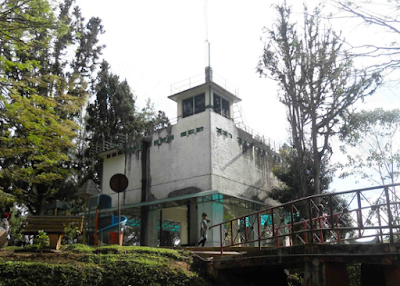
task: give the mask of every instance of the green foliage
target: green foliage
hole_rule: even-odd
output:
[[[57,265],[45,263],[13,262],[0,262],[0,273],[2,276],[2,286],[15,285],[56,285],[56,284],[77,286],[82,285],[122,285],[120,286],[136,285],[207,285],[204,280],[196,275],[190,275],[185,272],[164,266],[133,262],[123,261],[117,261],[113,262],[109,262],[102,267],[93,264],[77,265],[69,265],[63,264]]]
[[[44,230],[39,230],[38,233],[35,238],[35,243],[36,247],[38,250],[42,250],[46,247],[50,245],[50,239],[46,232],[42,231]]]
[[[273,174],[282,182],[271,190],[269,197],[281,203],[285,203],[302,198],[300,191],[299,193],[300,185],[299,173],[296,169],[300,167],[297,163],[298,157],[295,156],[296,150],[287,145],[283,145],[280,151],[280,157],[283,158],[284,164],[276,165],[272,170]],[[304,165],[306,168],[307,179],[306,181],[307,191],[309,195],[315,195],[314,180],[312,175],[312,171],[314,167],[313,158],[309,152],[307,152],[305,158],[306,160]],[[326,166],[327,162],[323,161],[321,167],[320,174],[320,178],[323,194],[328,194],[329,185],[332,180],[332,174],[331,170],[327,170]],[[333,200],[332,199],[334,213],[340,213],[346,210],[348,202],[341,196],[335,196]],[[300,219],[308,219],[308,211],[304,202],[296,205],[296,208]],[[353,225],[350,216],[343,216],[339,222],[339,226],[344,227]],[[325,196],[320,199],[318,203],[330,208],[328,196]]]
[[[299,286],[303,285],[304,279],[304,271],[297,270],[299,271],[295,272],[297,271],[292,271],[292,272],[288,274],[288,286]]]
[[[103,61],[101,65],[101,69],[98,75],[98,82],[95,88],[96,98],[94,102],[88,105],[87,110],[89,116],[87,120],[86,129],[92,134],[91,139],[93,143],[110,141],[114,141],[120,134],[130,134],[138,129],[135,125],[135,98],[126,80],[121,82],[118,76],[111,73],[110,68],[107,62]]]
[[[348,265],[347,268],[346,266],[349,279],[349,286],[357,286],[361,285],[361,266],[360,264],[356,264],[354,265]]]
[[[32,257],[27,261],[2,261],[0,258],[0,277],[8,277],[2,280],[2,286],[14,285],[17,283],[24,285],[53,285],[57,284],[68,285],[178,285],[207,285],[206,281],[195,273],[179,267],[176,261],[183,261],[182,253],[174,250],[143,247],[121,247],[117,248],[111,247],[87,247],[80,245],[68,245],[63,247],[63,253],[67,249],[72,252],[66,253],[61,255],[66,255],[60,258],[60,254],[52,258],[59,259],[64,263],[53,263],[51,255],[47,255],[45,259],[47,263],[32,262]],[[114,252],[113,254],[102,254],[109,251]],[[63,259],[71,259],[70,263],[67,262]],[[24,256],[23,259],[29,259],[29,257]],[[189,262],[187,258],[185,262]],[[190,267],[189,263],[186,267]]]
[[[46,263],[10,262],[0,262],[0,272],[2,277],[1,286],[16,285],[56,285],[56,284],[76,286],[81,285],[105,285],[101,283],[103,272],[98,269],[95,265],[57,265]]]
[[[14,195],[4,192],[0,186],[0,207],[2,208],[6,208],[6,209],[11,207],[15,202],[16,201],[16,197]]]
[[[171,249],[159,248],[148,247],[138,246],[127,246],[121,247],[116,245],[102,246],[102,247],[82,245],[83,244],[75,244],[71,245],[66,245],[62,246],[62,250],[74,253],[82,253],[105,254],[146,254],[160,256],[183,261],[188,254],[183,251],[179,251]]]
[[[77,238],[78,234],[79,236],[81,232],[77,226],[69,225],[65,225],[64,223],[64,242],[67,244],[72,244],[74,243],[74,239]]]
[[[97,76],[98,80],[94,88],[96,98],[93,103],[89,104],[86,110],[88,115],[86,119],[85,132],[85,140],[89,146],[96,150],[98,146],[103,146],[106,142],[114,144],[121,147],[125,147],[128,135],[133,142],[137,138],[140,133],[140,120],[138,120],[135,109],[135,97],[126,81],[120,81],[119,77],[111,73],[109,64],[105,61],[103,61],[99,72]],[[92,179],[99,184],[101,180],[102,167],[101,162],[96,156],[89,156],[89,149],[82,149],[79,155],[81,159],[81,164],[80,168],[85,172],[83,180],[88,178]]]
[[[93,253],[93,252],[95,248],[96,247],[92,246],[81,244],[68,244],[66,245],[62,245],[60,250],[73,253]]]
[[[98,45],[97,35],[103,32],[99,18],[91,18],[86,25],[78,7],[73,6],[74,0],[64,0],[56,10],[48,0],[32,0],[28,1],[6,0],[0,4],[0,38],[2,49],[0,53],[0,152],[2,156],[0,175],[0,183],[4,187],[3,191],[12,194],[17,201],[26,205],[32,213],[43,213],[45,201],[55,198],[59,187],[73,174],[73,165],[70,160],[70,151],[74,146],[74,139],[78,126],[75,121],[86,98],[91,74],[95,68],[102,46]],[[68,56],[72,50],[76,51],[73,56]]]
[[[117,75],[111,73],[109,64],[104,60],[101,65],[101,69],[97,76],[97,82],[94,88],[96,98],[93,103],[89,104],[86,110],[88,115],[86,119],[85,131],[86,141],[92,150],[101,151],[105,143],[118,147],[126,152],[141,144],[140,140],[155,129],[161,129],[168,125],[168,119],[163,111],[156,113],[153,106],[150,101],[147,101],[146,107],[141,110],[136,110],[135,103],[136,98],[126,80],[122,81]],[[99,184],[101,180],[102,166],[102,162],[92,153],[90,156],[90,149],[82,148],[80,156],[81,160],[81,164],[80,168],[84,174],[83,180],[90,178]]]
[[[10,211],[11,215],[9,219],[10,232],[10,236],[11,238],[9,242],[9,245],[13,245],[16,243],[20,243],[24,241],[24,237],[22,233],[23,225],[25,218],[22,214],[23,210],[23,208],[18,207],[18,208],[14,206]]]
[[[273,174],[280,180],[281,184],[273,189],[270,194],[271,198],[282,203],[284,203],[304,197],[300,191],[301,185],[300,175],[297,169],[300,167],[296,150],[290,146],[284,144],[279,152],[279,156],[283,159],[284,164],[276,165],[272,170]],[[311,195],[315,194],[313,174],[313,169],[314,167],[312,155],[306,150],[302,165],[306,170],[305,174],[307,174],[306,178],[307,194]],[[320,175],[320,179],[322,187],[322,191],[324,192],[328,190],[329,184],[332,180],[332,172],[326,168],[326,163],[321,166]]]

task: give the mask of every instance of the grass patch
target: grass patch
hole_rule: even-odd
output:
[[[45,286],[58,284],[65,285],[171,285],[209,285],[196,271],[192,270],[192,259],[187,251],[157,248],[130,246],[126,247],[112,246],[100,247],[77,245],[62,246],[62,252],[52,253],[41,253],[37,252],[25,253],[17,253],[15,248],[7,248],[0,252],[0,277],[7,277],[0,280],[0,286],[19,285],[41,285]]]

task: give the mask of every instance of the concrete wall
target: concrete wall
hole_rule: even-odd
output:
[[[141,172],[140,153],[139,151],[126,155],[130,157],[125,160],[125,154],[119,155],[113,157],[107,158],[107,154],[111,154],[111,156],[119,151],[113,150],[108,152],[103,155],[103,172],[102,189],[102,193],[110,195],[112,198],[112,206],[115,207],[117,206],[117,194],[111,190],[110,185],[110,180],[113,175],[119,173],[126,174],[129,182],[128,188],[125,192],[120,194],[121,205],[124,204],[129,204],[133,203],[140,202],[141,178]]]
[[[169,129],[165,129],[153,135],[152,146],[150,150],[151,192],[155,199],[162,199],[171,196],[179,196],[189,193],[207,190],[211,189],[211,167],[210,160],[211,156],[210,147],[210,110],[205,110],[207,111],[181,119]],[[164,143],[155,146],[153,141],[174,135],[174,139],[169,143]],[[199,127],[203,131],[197,131]],[[187,134],[182,136],[183,131]],[[194,133],[189,135],[189,131]]]
[[[212,174],[212,189],[220,190],[233,195],[259,201],[263,201],[267,198],[267,193],[273,185],[277,184],[278,182],[271,172],[272,167],[276,164],[272,156],[261,152],[257,151],[256,146],[266,151],[270,148],[262,144],[253,139],[251,135],[235,127],[233,121],[215,113],[211,114]],[[254,144],[254,146],[246,146],[238,142],[238,137],[249,144]]]
[[[118,155],[118,150],[113,150],[104,154],[103,169],[102,189],[102,193],[110,195],[112,198],[112,206],[117,207],[117,194],[110,187],[110,180],[112,176],[118,173],[124,174],[125,166],[125,154]],[[108,154],[111,158],[106,158]],[[120,193],[120,200],[122,197]]]
[[[211,184],[210,119],[210,109],[206,111],[180,120],[177,124],[170,127],[154,133],[151,141],[149,166],[150,168],[150,196],[153,200],[166,198],[170,196],[178,196],[190,193],[207,190],[211,189]],[[141,198],[141,183],[142,176],[141,155],[141,151],[136,151],[128,156],[125,167],[125,155],[119,155],[115,157],[107,158],[107,153],[104,154],[104,163],[102,189],[103,193],[111,195],[113,199],[113,206],[117,206],[117,195],[111,189],[109,185],[110,178],[117,173],[125,173],[129,181],[129,185],[126,191],[123,195],[123,200],[124,204],[132,204],[140,202]],[[186,136],[181,136],[182,132],[186,132]],[[167,142],[160,142],[167,137]]]
[[[151,196],[153,200],[184,195],[190,193],[213,189],[236,196],[264,202],[268,191],[278,182],[271,172],[272,167],[277,163],[268,150],[268,146],[263,145],[252,138],[250,134],[246,133],[235,127],[233,121],[213,112],[210,108],[206,111],[186,118],[180,119],[177,124],[170,127],[154,133],[151,141],[149,166],[151,177],[149,181]],[[117,206],[117,195],[110,189],[109,181],[113,174],[126,172],[129,182],[127,190],[122,197],[124,204],[132,204],[140,202],[141,196],[141,151],[136,151],[127,158],[125,168],[125,155],[118,155],[107,159],[105,154],[102,187],[103,193],[112,195],[113,201],[113,206]],[[238,142],[239,137],[249,145],[251,142],[255,146],[246,146]],[[256,147],[265,150],[266,154],[258,152]],[[181,136],[182,132],[186,132],[186,136]],[[167,137],[167,142],[160,142]],[[203,128],[200,132],[198,128]],[[193,134],[189,134],[192,130]]]

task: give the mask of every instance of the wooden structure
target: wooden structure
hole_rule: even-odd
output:
[[[0,230],[0,247],[8,246],[7,245],[7,231],[4,230]]]
[[[40,229],[46,232],[50,239],[50,247],[59,250],[61,244],[61,240],[65,232],[65,227],[77,227],[78,231],[82,232],[84,223],[84,216],[31,216],[27,218],[25,227],[22,232],[25,234],[37,234]]]

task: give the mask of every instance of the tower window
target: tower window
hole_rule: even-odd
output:
[[[219,96],[215,94],[214,95],[214,111],[219,114],[225,117],[230,118],[229,103],[228,101]]]
[[[183,100],[182,105],[182,109],[183,118],[205,111],[205,94],[201,94],[196,96]]]

